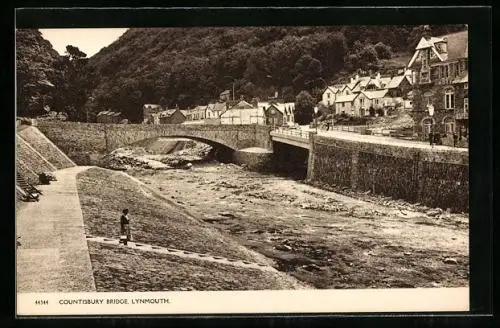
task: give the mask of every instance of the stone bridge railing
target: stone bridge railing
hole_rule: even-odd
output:
[[[71,158],[73,154],[103,153],[147,139],[159,137],[185,137],[204,142],[213,146],[223,146],[233,150],[237,150],[252,147],[271,149],[270,127],[259,125],[200,125],[166,124],[155,125],[139,124],[115,124],[93,123],[65,122],[38,121],[37,126],[48,138]]]

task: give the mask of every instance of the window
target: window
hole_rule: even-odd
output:
[[[468,83],[464,83],[464,90],[468,90]]]
[[[421,82],[424,83],[429,82],[429,72],[421,72]]]
[[[327,93],[327,98],[330,99],[331,94],[329,93]]]
[[[465,97],[464,100],[464,110],[467,114],[468,110],[468,104],[469,106],[468,101],[468,97]]]
[[[455,99],[454,94],[454,90],[453,88],[449,88],[445,90],[445,109],[453,109],[454,107],[454,101]]]
[[[360,106],[364,106],[364,98],[360,98],[359,102],[360,100]]]
[[[445,78],[449,77],[449,71],[448,66],[442,66],[443,72],[442,76]]]

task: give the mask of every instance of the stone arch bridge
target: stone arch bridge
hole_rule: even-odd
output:
[[[141,124],[117,124],[37,121],[37,127],[61,149],[70,155],[74,152],[92,152],[105,153],[147,139],[159,137],[185,137],[204,142],[213,146],[223,146],[235,151],[251,147],[258,147],[272,150],[272,143],[270,135],[271,127],[259,125],[221,125],[181,124],[161,124],[157,125]]]

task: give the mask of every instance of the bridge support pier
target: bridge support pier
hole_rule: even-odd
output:
[[[310,181],[313,179],[314,175],[314,158],[315,154],[314,143],[315,135],[316,137],[317,132],[309,132],[309,153],[308,157],[307,174],[307,180]]]
[[[233,154],[233,162],[239,165],[245,165],[249,169],[255,171],[270,171],[274,169],[274,160],[273,151],[262,148],[250,148],[248,149],[236,150]]]

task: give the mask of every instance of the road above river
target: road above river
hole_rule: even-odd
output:
[[[239,243],[276,261],[278,270],[285,272],[317,288],[358,288],[451,287],[468,286],[469,273],[468,228],[468,215],[417,210],[409,205],[390,206],[366,201],[361,197],[350,197],[321,189],[287,178],[247,171],[235,165],[212,162],[205,164],[196,164],[190,169],[153,170],[149,169],[129,169],[127,173],[141,180],[184,208],[207,227],[212,227],[230,236]]]

